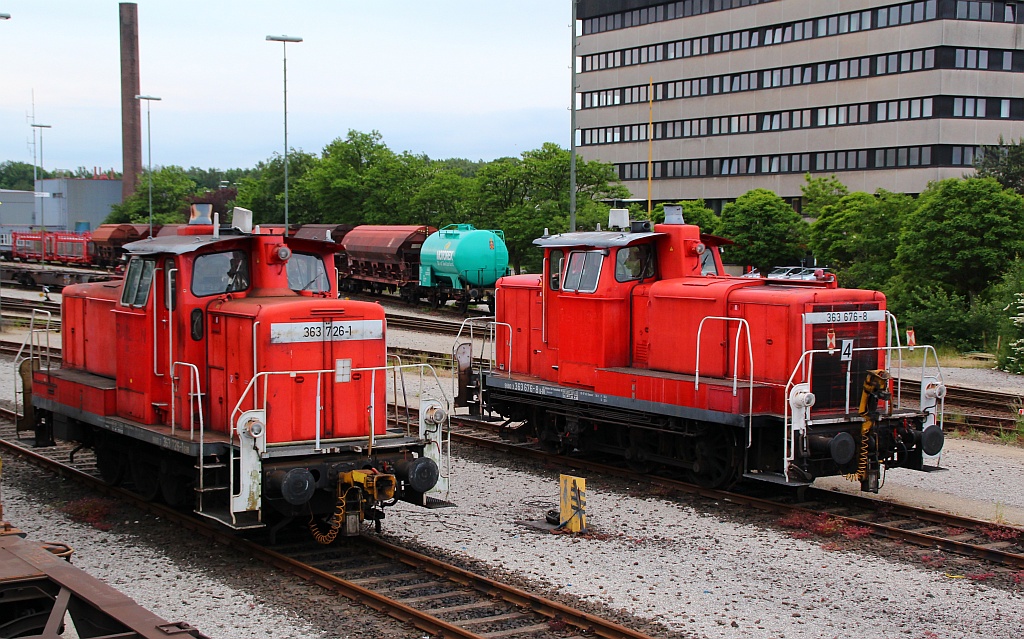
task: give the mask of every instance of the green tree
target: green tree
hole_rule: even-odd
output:
[[[533,271],[539,269],[541,257],[532,242],[546,230],[552,233],[565,232],[569,226],[570,152],[553,143],[545,143],[540,148],[524,152],[521,158],[502,158],[480,168],[477,174],[478,209],[482,220],[493,220],[492,227],[504,229],[512,263],[517,270],[524,268]],[[577,229],[594,229],[598,223],[606,225],[609,206],[604,201],[628,197],[628,190],[620,184],[612,166],[607,163],[577,158]]]
[[[247,174],[238,176],[236,205],[253,210],[255,224],[282,224],[284,220],[284,164],[283,155],[276,154],[266,162],[261,162]],[[308,202],[301,200],[302,190],[296,187],[306,171],[318,162],[317,158],[311,154],[292,150],[289,154],[289,223],[314,222],[320,221],[314,216],[308,213],[309,208]],[[295,196],[300,196],[298,203]]]
[[[814,178],[808,172],[805,176],[805,184],[801,186],[802,196],[802,214],[808,217],[817,218],[825,207],[835,205],[842,198],[848,194],[848,188],[833,175]]]
[[[426,208],[416,208],[417,196],[427,182],[430,171],[430,161],[426,156],[404,152],[397,155],[385,146],[361,175],[361,183],[367,196],[363,206],[364,221],[371,224],[416,224],[437,225],[436,212]]]
[[[1013,191],[1004,189],[994,178],[952,178],[932,183],[919,198],[917,207],[908,214],[902,227],[897,255],[902,279],[910,286],[922,286],[937,283],[954,295],[969,299],[981,293],[987,286],[1001,277],[1008,266],[1024,249],[1024,199]]]
[[[858,192],[844,196],[834,204],[825,206],[809,229],[809,244],[819,264],[827,265],[836,271],[839,282],[842,286],[879,289],[884,286],[891,275],[903,216],[915,206],[913,199],[906,195],[880,190],[874,195]]]
[[[196,186],[181,167],[169,166],[152,171],[153,220],[155,224],[165,224],[182,223],[186,221],[189,204],[188,198],[196,192]],[[122,223],[145,224],[149,222],[149,203],[148,174],[144,171],[140,179],[140,186],[134,194],[119,204],[112,206],[110,215],[106,218],[105,223]]]
[[[239,180],[250,175],[254,170],[240,168],[224,170],[215,168],[205,169],[198,167],[190,167],[185,173],[196,183],[197,188],[211,192],[221,188],[235,188]],[[289,151],[289,182],[291,182],[292,172],[292,155]]]
[[[982,348],[996,352],[1000,369],[1024,375],[1024,258],[1018,257],[1008,267],[1000,280],[989,287],[983,294],[986,314],[994,319],[994,326],[987,342]]]
[[[382,141],[380,133],[376,131],[366,133],[350,130],[345,137],[334,140],[323,149],[319,161],[313,162],[297,181],[297,189],[305,209],[295,218],[297,222],[312,222],[362,224],[367,223],[372,215],[379,215],[380,202],[388,199],[388,195],[374,192],[366,177],[375,166],[394,159],[394,154]],[[376,187],[380,187],[383,176],[379,172],[373,178]]]
[[[682,207],[682,215],[685,223],[699,226],[704,234],[716,234],[719,223],[719,219],[712,209],[707,208],[704,199],[681,201],[673,203]],[[654,206],[651,217],[653,223],[664,223],[664,203],[660,203]]]
[[[729,262],[745,265],[750,265],[765,274],[774,266],[796,263],[805,253],[806,225],[796,211],[774,192],[764,189],[754,189],[724,207],[719,228],[719,234],[736,242],[734,246],[728,247]]]
[[[994,178],[1005,188],[1013,190],[1019,194],[1024,195],[1024,138],[1008,144],[1000,135],[996,145],[983,145],[980,152],[975,156],[974,167],[978,177],[987,177]]]
[[[457,169],[440,162],[434,162],[427,171],[424,181],[410,201],[409,205],[411,210],[419,213],[423,221],[418,223],[428,223],[440,228],[449,224],[470,223],[478,223],[472,210],[471,203],[474,196],[474,182],[465,176]]]
[[[477,215],[475,224],[482,227],[499,228],[504,231],[511,264],[518,272],[523,266],[524,260],[531,252],[533,239],[540,236],[543,230],[543,221],[532,204],[528,200],[524,167],[521,159],[508,157],[497,159],[481,167],[475,176],[476,206]]]
[[[34,191],[33,174],[33,166],[28,163],[13,161],[0,162],[0,189],[6,189],[28,191]],[[39,179],[50,177],[49,173],[37,168],[36,172]]]

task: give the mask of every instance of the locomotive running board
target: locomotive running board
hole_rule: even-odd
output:
[[[225,509],[209,509],[202,511],[195,511],[198,515],[217,522],[234,530],[249,530],[265,528],[267,525],[263,522],[257,520],[258,514],[255,512],[250,512],[236,513],[234,523],[232,523],[231,514]]]
[[[787,480],[785,476],[777,473],[744,473],[743,478],[767,482],[775,484],[796,487],[810,486],[813,482]]]

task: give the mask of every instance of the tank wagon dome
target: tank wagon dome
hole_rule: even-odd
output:
[[[507,274],[509,256],[502,231],[477,229],[469,224],[448,225],[429,236],[424,243],[421,252],[421,284],[425,284],[422,276],[428,275],[435,279],[449,279],[453,288],[461,287],[465,284],[476,287],[491,287],[501,277]]]

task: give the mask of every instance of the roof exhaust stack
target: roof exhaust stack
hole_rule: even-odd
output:
[[[212,216],[213,212],[213,205],[206,203],[195,203],[191,205],[190,214],[189,225],[208,225],[213,224]]]
[[[664,224],[681,225],[685,224],[683,217],[681,205],[664,205],[665,220]]]

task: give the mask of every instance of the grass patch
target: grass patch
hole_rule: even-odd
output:
[[[934,352],[943,368],[966,368],[989,369],[995,368],[996,359],[981,356],[989,354],[969,354],[963,353],[951,347],[937,347]],[[916,348],[912,351],[902,350],[902,357],[903,366],[921,366],[926,352],[928,352],[929,365],[933,365],[935,358],[930,351],[923,348]]]

